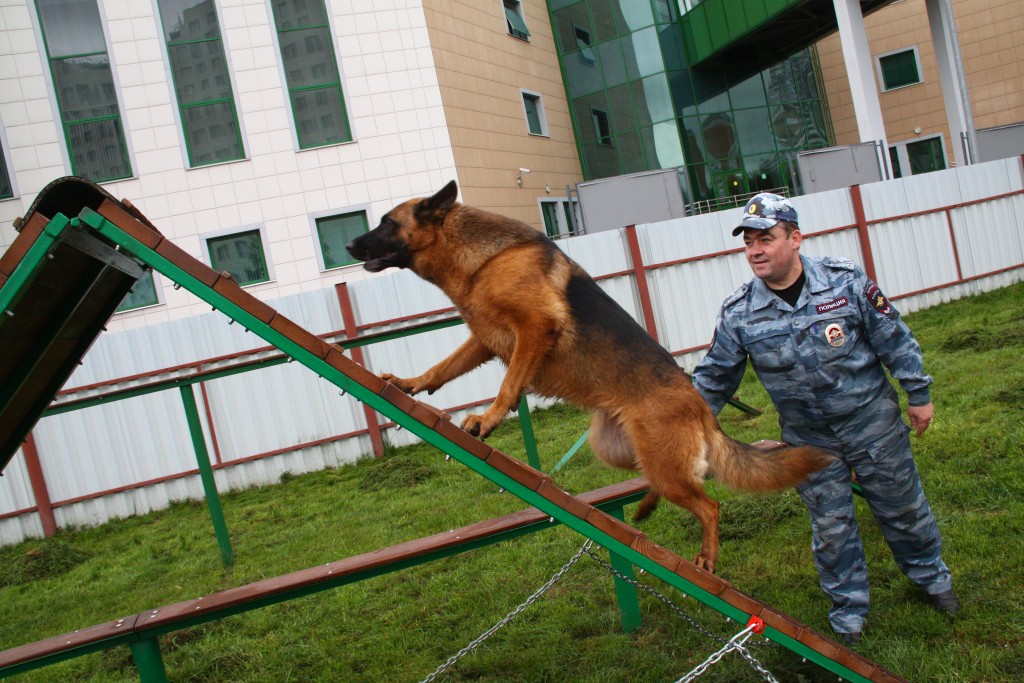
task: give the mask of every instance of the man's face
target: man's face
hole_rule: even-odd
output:
[[[777,289],[784,288],[795,282],[801,270],[799,255],[799,247],[802,237],[798,229],[787,236],[784,226],[777,224],[768,230],[746,229],[743,235],[746,257],[755,275],[766,282],[768,286]]]

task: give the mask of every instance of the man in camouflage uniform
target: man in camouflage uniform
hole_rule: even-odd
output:
[[[933,414],[930,392],[931,377],[925,374],[920,346],[891,304],[858,266],[844,258],[812,259],[798,254],[802,238],[791,201],[765,192],[751,199],[733,236],[743,233],[747,259],[756,276],[726,299],[719,314],[711,349],[693,372],[693,383],[717,414],[739,386],[748,357],[779,412],[783,440],[795,445],[808,444],[831,450],[839,459],[796,487],[811,515],[813,552],[822,589],[831,600],[830,623],[844,644],[859,643],[869,606],[866,560],[854,512],[851,478],[853,472],[901,570],[930,596],[935,608],[951,615],[959,609],[949,570],[941,558],[941,536],[921,486],[911,452],[908,428],[902,419],[896,392],[886,376],[885,367],[909,395],[908,418],[918,437],[927,429]]]

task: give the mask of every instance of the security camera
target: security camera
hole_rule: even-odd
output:
[[[531,169],[527,168],[519,168],[518,171],[522,174],[527,174],[531,172]]]

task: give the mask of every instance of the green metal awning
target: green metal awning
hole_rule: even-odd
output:
[[[801,50],[838,29],[833,0],[705,0],[681,16],[680,23],[688,63],[693,67],[717,62],[732,64],[751,62],[764,63],[775,63]],[[865,0],[860,3],[864,16],[895,0]]]

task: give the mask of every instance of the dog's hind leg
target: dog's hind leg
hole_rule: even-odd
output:
[[[652,487],[641,501],[636,512],[633,517],[633,522],[639,522],[648,518],[656,509],[660,500],[661,495]]]
[[[718,549],[719,503],[707,495],[704,489],[703,480],[706,468],[705,451],[706,447],[698,433],[672,434],[662,430],[651,430],[650,425],[644,425],[634,437],[642,471],[652,483],[652,492],[643,500],[653,509],[657,494],[692,513],[702,525],[702,541],[701,550],[694,560],[695,565],[710,572],[714,571],[717,560]]]
[[[707,495],[701,483],[691,483],[673,482],[668,485],[662,485],[659,490],[666,499],[690,511],[696,516],[702,527],[702,543],[700,553],[693,559],[694,565],[713,573],[717,562],[719,539],[718,533],[719,517],[719,503]]]

